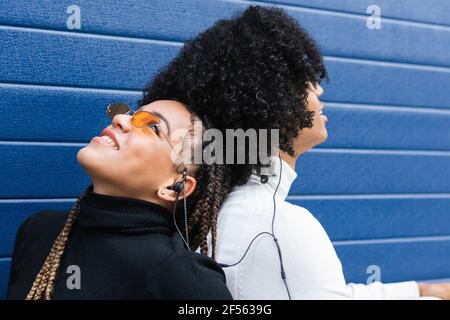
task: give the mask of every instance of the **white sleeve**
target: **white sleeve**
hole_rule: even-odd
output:
[[[363,284],[358,284],[350,283],[346,286],[351,290],[351,296],[357,299],[372,299],[395,300],[402,300],[417,299],[420,297],[420,293],[418,285],[415,281],[406,281],[408,282],[387,283],[375,282],[367,285]]]
[[[344,277],[342,266],[330,239],[321,225],[313,215],[307,210],[298,206],[292,205],[287,207],[287,214],[280,215],[281,220],[277,231],[283,251],[287,253],[283,257],[286,262],[287,281],[288,281],[293,299],[417,299],[419,295],[419,289],[417,283],[413,281],[385,284],[377,282],[368,285],[364,284],[347,284]]]

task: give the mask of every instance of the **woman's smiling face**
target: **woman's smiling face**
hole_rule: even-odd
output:
[[[159,100],[143,106],[139,110],[149,111],[158,116],[161,120],[159,127],[160,132],[155,128],[150,127],[140,128],[133,126],[131,120],[133,116],[126,114],[118,114],[112,120],[112,124],[103,130],[101,135],[108,135],[115,143],[111,144],[103,138],[96,137],[85,147],[80,150],[77,155],[77,160],[92,180],[94,187],[94,192],[107,195],[130,197],[165,204],[166,191],[160,192],[179,180],[182,174],[177,171],[173,159],[173,151],[171,146],[181,145],[183,137],[192,129],[191,114],[181,103],[171,100]]]
[[[314,112],[312,124],[312,128],[303,128],[295,139],[294,142],[294,150],[298,155],[303,153],[326,140],[328,136],[326,125],[328,119],[323,113],[324,104],[320,101],[320,97],[323,93],[323,88],[318,84],[314,85],[311,83],[309,83],[307,91],[308,95],[306,99],[306,108],[310,111]]]

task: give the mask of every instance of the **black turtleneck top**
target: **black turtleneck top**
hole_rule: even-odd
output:
[[[163,207],[147,201],[137,199],[102,195],[94,193],[92,184],[80,203],[78,216],[72,228],[56,279],[52,299],[232,299],[225,283],[225,276],[221,268],[210,258],[187,250],[179,234],[174,231],[170,212]],[[8,299],[24,299],[29,291],[36,276],[44,262],[54,241],[65,223],[68,213],[55,211],[41,211],[34,214],[21,225],[16,236],[8,288]]]

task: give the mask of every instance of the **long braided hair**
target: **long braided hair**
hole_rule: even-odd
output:
[[[205,174],[202,173],[200,184],[201,187],[196,190],[201,198],[197,203],[191,215],[188,225],[189,234],[193,234],[191,249],[195,249],[199,247],[201,254],[208,255],[208,246],[207,237],[210,230],[211,232],[211,244],[212,250],[211,257],[215,259],[216,244],[217,238],[217,221],[220,208],[230,189],[230,179],[227,173],[226,166],[214,164],[212,165],[205,165],[201,169]]]
[[[219,164],[215,163],[209,164],[202,162],[202,164],[194,166],[195,177],[197,182],[197,186],[193,194],[190,196],[187,208],[189,213],[188,222],[188,232],[191,250],[197,250],[200,246],[200,252],[205,255],[209,254],[208,235],[211,231],[211,257],[215,259],[217,235],[217,222],[220,208],[225,198],[233,186],[232,181],[231,167],[223,164]],[[202,137],[205,130],[215,127],[206,115],[201,118],[202,130]],[[201,138],[201,143],[195,143],[191,144],[193,149],[200,148],[202,152],[212,141],[204,141]],[[183,104],[192,114],[191,121],[200,120],[198,116],[187,106]],[[185,224],[181,213],[177,216],[181,218],[177,222],[180,228]],[[183,210],[181,205],[179,211]],[[192,167],[189,171],[192,172]]]
[[[64,251],[68,238],[70,232],[74,222],[78,214],[79,203],[88,191],[89,187],[84,191],[83,191],[73,205],[63,228],[54,242],[44,263],[36,277],[28,294],[27,295],[26,300],[40,300],[44,291],[45,291],[45,299],[50,301],[56,276],[60,263],[61,257]]]
[[[233,186],[232,181],[232,167],[227,165],[214,163],[208,164],[203,162],[197,172],[196,178],[198,186],[194,192],[191,201],[195,204],[190,209],[191,213],[188,222],[188,231],[191,238],[191,249],[196,250],[199,246],[201,254],[208,255],[209,248],[207,239],[209,231],[211,231],[211,257],[215,259],[217,235],[217,222],[220,208],[225,198],[228,194]],[[213,128],[213,124],[209,120],[207,116],[202,116],[203,129],[208,129]],[[211,142],[202,142],[202,151]]]
[[[199,246],[202,254],[208,255],[208,246],[207,237],[210,230],[212,237],[212,257],[215,258],[215,250],[217,235],[217,221],[220,207],[224,199],[230,190],[231,186],[231,178],[230,169],[223,165],[203,163],[189,172],[195,175],[197,182],[197,187],[190,199],[188,209],[191,213],[188,220],[188,230],[191,241],[190,248],[195,251]],[[63,228],[55,240],[45,261],[37,275],[25,300],[41,300],[44,292],[44,300],[50,300],[53,292],[54,284],[60,264],[67,242],[70,232],[79,212],[79,204],[84,197],[91,186],[83,191],[73,205]],[[212,125],[205,117],[202,124],[202,133],[205,128],[211,128]],[[201,146],[202,150],[207,145],[202,142]]]

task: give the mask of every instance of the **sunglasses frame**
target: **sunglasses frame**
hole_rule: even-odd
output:
[[[131,116],[133,117],[136,113],[143,112],[151,114],[154,117],[158,120],[158,126],[161,122],[161,119],[157,116],[151,112],[149,111],[142,110],[136,111],[131,110],[131,107],[126,103],[112,103],[107,106],[106,110],[107,116],[111,119],[113,119],[116,115],[121,114],[128,115],[131,111]],[[128,111],[121,113],[115,113],[112,117],[111,114],[111,106],[116,105],[120,104],[127,107]],[[165,134],[162,129],[160,131],[164,138],[170,146],[174,152],[178,155],[175,150],[173,146]],[[132,120],[132,125],[138,128],[146,128],[151,126],[136,126]]]

